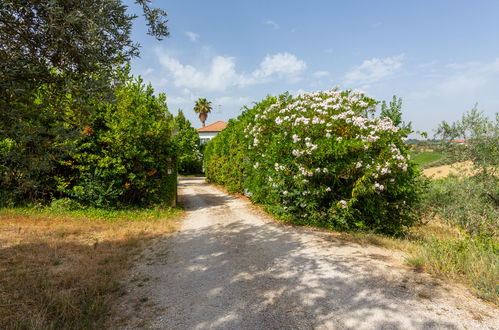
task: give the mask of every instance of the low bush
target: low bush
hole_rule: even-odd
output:
[[[208,144],[205,154],[206,175],[209,181],[226,186],[230,191],[245,192],[254,202],[266,205],[269,211],[280,218],[300,224],[312,225],[345,230],[368,230],[393,234],[401,232],[417,219],[415,215],[422,187],[418,169],[409,159],[409,152],[403,142],[408,130],[397,127],[389,117],[374,117],[376,101],[358,92],[333,90],[305,94],[295,97],[285,94],[278,97],[268,97],[250,109],[246,109],[238,119],[230,122],[227,128],[218,135]]]
[[[51,202],[50,206],[50,210],[57,211],[70,211],[81,210],[85,207],[78,202],[72,199],[66,197],[66,198],[57,199]]]
[[[434,181],[429,185],[423,206],[426,212],[431,212],[439,215],[441,219],[450,225],[461,229],[469,234],[476,235],[482,235],[487,234],[494,236],[498,229],[497,216],[499,195],[497,178],[493,177],[484,178],[481,174],[471,177],[462,177],[452,176]]]

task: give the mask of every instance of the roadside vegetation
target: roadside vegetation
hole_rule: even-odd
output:
[[[5,208],[0,211],[0,329],[101,329],[116,298],[126,294],[122,281],[133,260],[147,241],[160,237],[175,230],[182,210],[173,208],[129,210],[113,210],[97,208],[67,209],[58,204],[47,207],[31,208]]]
[[[431,181],[425,195],[425,201],[422,205],[427,221],[445,226],[451,234],[440,237],[425,237],[419,247],[408,260],[410,264],[419,265],[431,272],[443,276],[462,280],[474,288],[478,296],[499,303],[499,249],[498,234],[499,224],[498,220],[499,210],[499,116],[492,121],[475,108],[463,115],[462,119],[450,124],[443,122],[439,127],[437,133],[443,140],[442,147],[452,162],[469,162],[472,167],[472,175],[452,175],[448,177]],[[463,145],[451,142],[458,138],[463,139],[467,142]]]
[[[180,109],[175,119],[175,135],[174,139],[178,152],[178,172],[182,175],[196,175],[202,173],[202,150],[203,146],[201,145],[199,135],[197,131],[185,117],[182,111]]]
[[[400,101],[395,98],[388,106],[385,102],[379,119],[374,117],[370,111],[376,102],[361,95],[352,95],[347,92],[327,91],[292,98],[288,95],[267,98],[250,109],[246,109],[237,120],[230,121],[228,127],[208,144],[205,156],[207,180],[226,187],[230,192],[244,193],[254,202],[261,205],[278,219],[303,225],[324,227],[347,232],[341,235],[348,239],[400,249],[408,253],[407,263],[418,269],[468,284],[482,298],[498,303],[499,289],[497,281],[499,277],[498,215],[499,198],[497,164],[499,159],[498,122],[490,120],[476,109],[464,114],[461,120],[453,124],[442,123],[438,130],[439,143],[434,143],[431,149],[424,146],[412,150],[415,159],[409,160],[410,151],[400,142],[410,131],[410,126],[403,123],[400,116]],[[443,163],[467,162],[473,167],[471,173],[464,176],[451,176],[436,180],[431,180],[421,175],[421,168]],[[466,140],[466,144],[457,144],[452,141],[458,138]],[[369,130],[383,122],[383,129]]]
[[[152,87],[130,73],[129,64],[131,59],[139,55],[139,47],[130,37],[132,25],[137,16],[128,14],[123,1],[83,0],[78,2],[5,0],[0,3],[0,172],[0,329],[100,329],[116,296],[126,294],[119,283],[144,242],[174,231],[181,210],[170,207],[175,201],[178,157],[178,146],[175,140],[175,122],[167,107],[165,94],[156,95]],[[149,34],[160,40],[168,35],[166,12],[149,6],[149,0],[135,0],[143,11]]]
[[[397,234],[411,226],[417,218],[415,214],[424,184],[419,178],[419,170],[415,164],[409,161],[409,151],[402,141],[411,129],[400,120],[400,103],[396,98],[388,105],[384,103],[379,116],[374,116],[374,107],[378,102],[358,92],[333,90],[319,92],[292,97],[288,94],[267,98],[244,112],[208,144],[205,153],[206,176],[209,181],[226,186],[232,192],[244,193],[256,203],[263,204],[270,213],[288,222],[344,230],[370,230],[380,233]]]

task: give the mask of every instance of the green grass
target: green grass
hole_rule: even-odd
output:
[[[421,153],[414,155],[412,159],[417,164],[421,166],[427,166],[432,164],[443,160],[445,156],[445,154],[438,152],[421,152]]]
[[[499,284],[497,280],[499,277],[499,245],[497,240],[492,238],[487,239],[473,238],[438,239],[434,238],[428,241],[420,243],[407,259],[408,265],[426,270],[427,272],[452,279],[457,279],[467,284],[474,289],[478,296],[499,305]]]
[[[76,210],[60,209],[53,208],[49,206],[43,207],[27,207],[5,208],[0,208],[0,216],[7,215],[43,216],[48,216],[69,217],[79,219],[87,219],[104,221],[127,220],[151,220],[171,217],[179,215],[183,212],[181,208],[177,207],[152,208],[134,209],[104,209],[88,207]]]

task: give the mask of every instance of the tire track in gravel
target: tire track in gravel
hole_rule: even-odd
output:
[[[179,231],[171,238],[164,238],[153,244],[134,270],[134,275],[148,279],[143,285],[130,287],[130,292],[120,304],[118,311],[121,316],[128,315],[119,328],[180,329],[447,329],[499,328],[499,324],[493,317],[497,309],[476,299],[465,290],[441,284],[428,276],[417,274],[401,266],[400,253],[376,247],[365,247],[352,243],[342,242],[323,232],[282,225],[268,219],[243,199],[228,195],[205,183],[203,178],[183,178],[179,186],[187,215]],[[130,302],[147,296],[147,300],[140,308]]]

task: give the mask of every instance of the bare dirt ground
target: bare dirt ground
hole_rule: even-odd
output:
[[[400,253],[376,247],[368,247],[337,240],[333,235],[320,231],[281,225],[270,219],[244,199],[228,195],[208,184],[201,178],[184,178],[180,184],[181,196],[187,211],[187,216],[178,233],[155,242],[136,263],[136,267],[130,275],[127,292],[118,303],[111,328],[190,329],[498,329],[497,309],[476,299],[465,289],[447,284],[403,266],[403,257]]]

